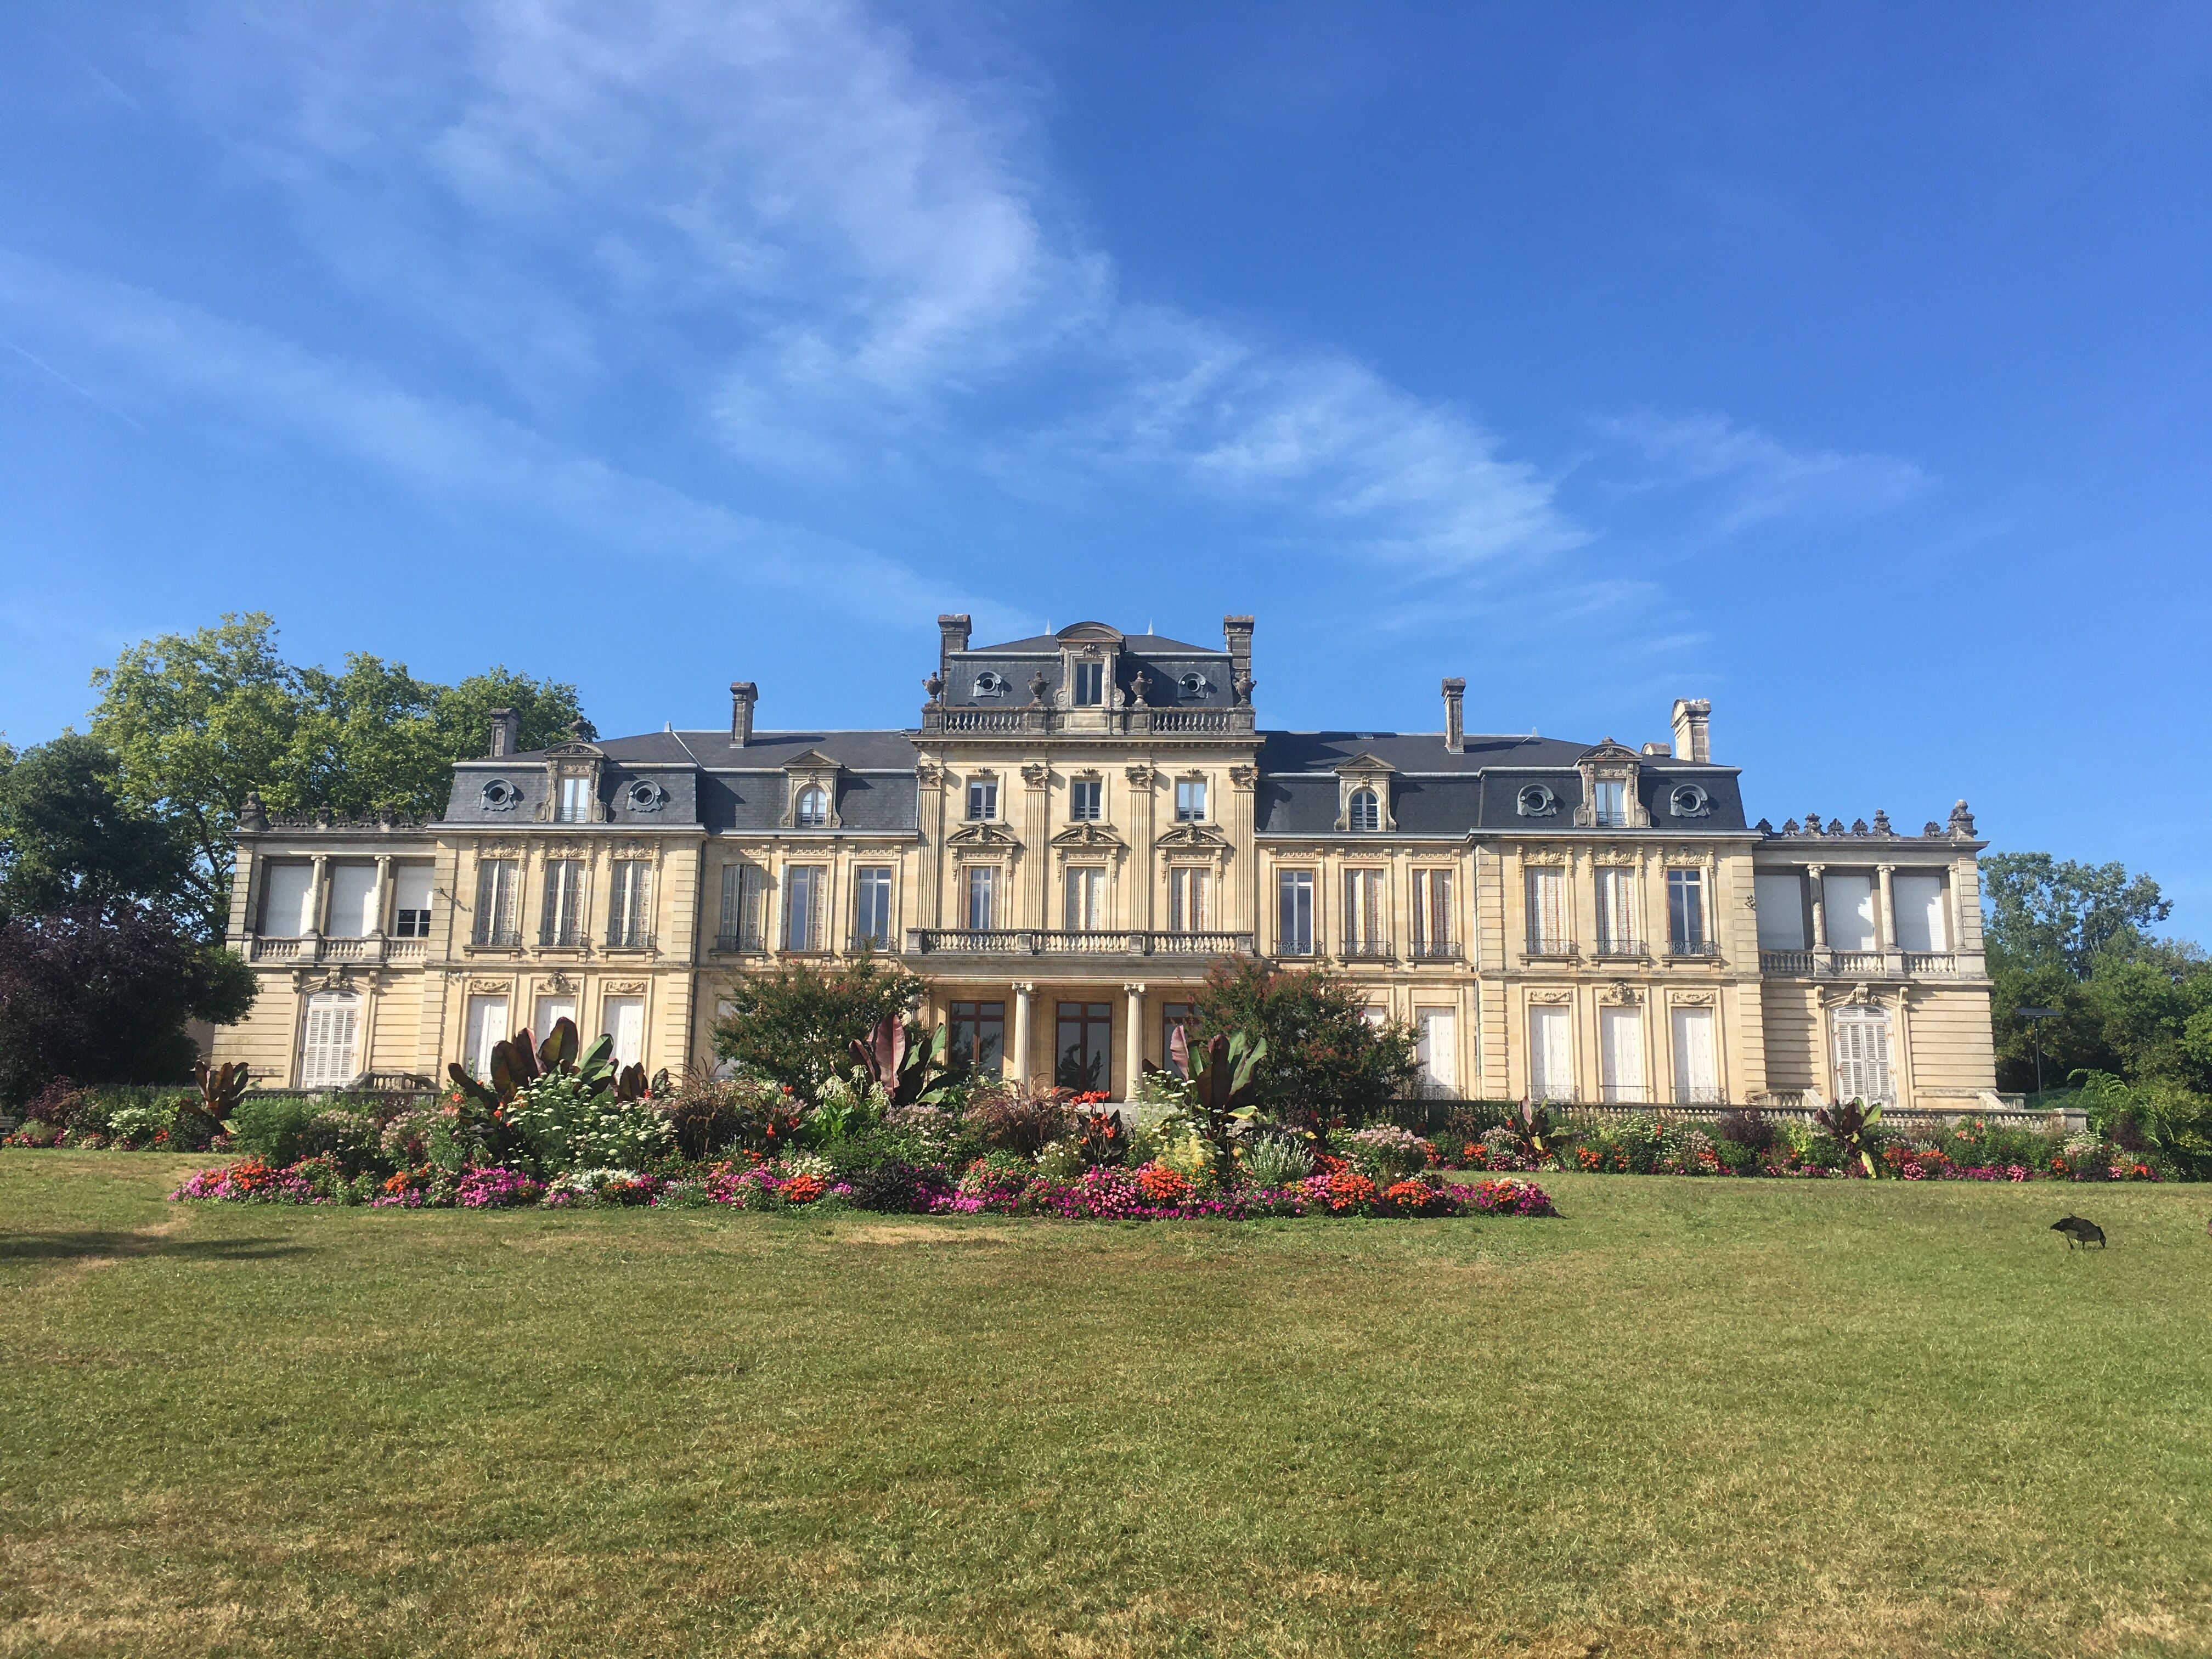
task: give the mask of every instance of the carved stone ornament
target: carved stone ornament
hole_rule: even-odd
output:
[[[471,978],[467,984],[467,991],[473,994],[509,994],[514,988],[514,981],[507,979]]]
[[[1155,839],[1155,845],[1160,848],[1213,850],[1228,848],[1229,842],[1223,832],[1212,825],[1194,823],[1177,824],[1159,834]]]
[[[1675,1006],[1712,1006],[1715,1000],[1714,994],[1708,991],[1675,991],[1670,994],[1669,1000]]]
[[[1607,991],[1604,1000],[1610,1004],[1619,1006],[1638,1006],[1644,1001],[1644,993],[1637,987],[1626,981],[1615,981]]]
[[[1095,822],[1086,821],[1069,825],[1053,836],[1051,845],[1062,848],[1123,849],[1127,844],[1112,830]]]
[[[1228,775],[1233,787],[1242,791],[1249,791],[1255,787],[1258,774],[1255,767],[1249,764],[1233,764],[1228,769]]]
[[[1126,769],[1126,775],[1133,787],[1141,790],[1151,790],[1155,787],[1157,777],[1156,770],[1148,763],[1139,763],[1129,765]]]
[[[603,988],[603,995],[640,995],[645,993],[647,987],[643,981],[615,981],[605,984]]]
[[[556,994],[574,993],[575,985],[565,973],[555,970],[545,981],[545,988],[548,993]]]
[[[944,769],[933,762],[921,761],[916,763],[915,772],[918,785],[924,789],[938,787],[942,782],[945,775]]]
[[[1553,1005],[1571,1003],[1574,992],[1567,988],[1532,989],[1527,994],[1528,1000],[1534,1004]]]
[[[1041,788],[1046,786],[1050,778],[1050,769],[1048,765],[1038,763],[1024,763],[1019,769],[1024,784],[1032,788]]]
[[[1018,838],[1005,826],[993,820],[966,823],[946,837],[946,844],[957,850],[982,848],[1018,848],[1021,844]]]

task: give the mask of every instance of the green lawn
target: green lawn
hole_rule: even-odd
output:
[[[255,1654],[2212,1654],[2212,1189],[1559,1178],[1563,1220],[1120,1224],[991,1220],[796,1219],[697,1212],[470,1214],[175,1208],[159,1198],[185,1161],[149,1155],[0,1153],[0,1653]],[[2047,1224],[2074,1206],[2107,1228],[2111,1249],[2069,1253]]]

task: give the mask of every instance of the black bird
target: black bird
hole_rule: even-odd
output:
[[[2069,1250],[2078,1244],[2085,1249],[2093,1240],[2100,1249],[2106,1245],[2106,1235],[2097,1224],[2081,1218],[2069,1215],[2053,1224],[2051,1230],[2067,1234]]]

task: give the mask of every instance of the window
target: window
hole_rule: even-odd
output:
[[[1641,947],[1634,924],[1634,871],[1627,867],[1605,866],[1596,870],[1596,949],[1599,954],[1621,956],[1639,954]]]
[[[666,804],[666,791],[656,781],[641,779],[629,783],[625,796],[632,811],[642,813],[657,813]]]
[[[540,939],[541,946],[572,947],[580,943],[580,912],[583,885],[583,866],[580,860],[553,860],[545,865]]]
[[[465,1047],[461,1060],[465,1068],[480,1082],[490,1078],[493,1048],[508,1036],[507,999],[502,995],[471,995],[467,1000],[465,1017]]]
[[[1529,1094],[1533,1099],[1571,1102],[1574,1097],[1571,1009],[1562,1005],[1539,1005],[1529,1008]]]
[[[518,903],[518,864],[513,860],[485,860],[479,862],[473,942],[479,945],[511,947],[520,944]]]
[[[1213,687],[1203,674],[1196,672],[1187,672],[1181,676],[1177,683],[1179,696],[1184,700],[1201,700],[1212,693]]]
[[[1559,866],[1540,866],[1529,868],[1527,874],[1528,898],[1528,951],[1531,955],[1554,956],[1571,954],[1565,917],[1565,871]]]
[[[1614,779],[1600,779],[1594,784],[1593,823],[1598,826],[1624,827],[1628,822],[1626,801],[1626,786],[1624,781]]]
[[[1064,875],[1064,927],[1072,931],[1094,931],[1104,927],[1105,870],[1094,866],[1068,867]]]
[[[1558,810],[1556,795],[1548,787],[1540,784],[1530,784],[1522,787],[1516,794],[1516,811],[1520,816],[1541,817],[1554,815]]]
[[[1212,925],[1209,902],[1209,872],[1200,867],[1177,867],[1168,871],[1169,930],[1181,934],[1206,932]]]
[[[1889,1020],[1886,1010],[1847,1006],[1835,1011],[1833,1019],[1835,1060],[1835,1095],[1838,1102],[1863,1101],[1869,1104],[1893,1104]]]
[[[795,951],[815,951],[823,949],[822,936],[828,872],[823,866],[797,865],[785,869],[785,950]]]
[[[762,921],[768,884],[767,872],[755,865],[734,863],[723,866],[716,950],[726,951],[758,951],[763,949]]]
[[[1102,706],[1104,702],[1103,684],[1104,665],[1100,662],[1079,662],[1074,666],[1074,705],[1079,707]]]
[[[1174,1058],[1176,1036],[1179,1031],[1184,1035],[1187,1054],[1190,1036],[1189,1029],[1194,1018],[1193,1005],[1182,1002],[1170,1002],[1163,1005],[1162,1047],[1163,1062],[1172,1071],[1182,1075],[1188,1068],[1177,1065]]]
[[[1667,871],[1670,951],[1676,956],[1705,954],[1707,944],[1704,897],[1704,872],[1696,869],[1675,868]]]
[[[1100,780],[1079,778],[1071,783],[1068,815],[1071,821],[1097,821],[1102,817],[1103,784]]]
[[[607,997],[603,1003],[602,1018],[603,1034],[613,1038],[612,1060],[618,1066],[642,1064],[645,1006],[642,996]]]
[[[1175,817],[1177,823],[1194,823],[1205,821],[1206,815],[1206,781],[1202,778],[1177,780],[1175,788]]]
[[[974,684],[974,694],[978,697],[996,697],[1005,696],[1008,688],[1005,678],[995,672],[985,671],[976,676]]]
[[[1453,872],[1446,868],[1418,868],[1413,872],[1413,949],[1415,957],[1449,958],[1455,956],[1453,915]]]
[[[827,828],[830,819],[828,793],[819,785],[808,785],[799,793],[794,816],[794,826],[803,828]]]
[[[378,896],[375,865],[365,862],[334,862],[328,866],[329,893],[326,934],[333,938],[361,938],[379,931]]]
[[[273,938],[295,938],[315,931],[316,919],[313,912],[313,866],[306,863],[271,863],[264,866],[261,934]]]
[[[970,930],[989,930],[994,926],[995,895],[997,868],[989,865],[968,867],[964,873],[963,895],[964,926]]]
[[[428,938],[434,872],[432,866],[425,864],[400,864],[393,866],[393,937],[403,939],[425,939]]]
[[[887,866],[866,866],[860,868],[855,874],[855,945],[874,950],[889,950],[891,944],[891,914],[892,869]]]
[[[1604,1103],[1642,1103],[1646,1098],[1642,1008],[1632,1006],[1605,1006],[1600,1010],[1601,1093]]]
[[[1803,951],[1807,945],[1803,882],[1797,873],[1757,873],[1754,878],[1758,945],[1762,951]]]
[[[484,782],[480,791],[480,799],[485,810],[494,812],[512,811],[521,801],[521,793],[514,784],[505,780],[495,779]]]
[[[1896,948],[1905,952],[1942,952],[1950,950],[1943,879],[1940,874],[1899,874],[1893,878],[1893,904],[1897,930]]]
[[[1377,869],[1352,869],[1345,873],[1344,954],[1347,957],[1379,957],[1387,954],[1389,936],[1384,870]]]
[[[1701,1006],[1676,1006],[1671,1010],[1675,1103],[1682,1105],[1717,1103],[1720,1098],[1717,1073],[1713,1010]]]
[[[1353,792],[1350,799],[1348,811],[1349,828],[1356,831],[1379,831],[1382,821],[1379,799],[1376,793],[1370,789],[1363,788]]]
[[[1877,949],[1872,878],[1865,874],[1825,873],[1821,878],[1826,937],[1829,946],[1837,950],[1869,953]]]
[[[1055,1079],[1057,1086],[1077,1092],[1103,1091],[1110,1087],[1111,1011],[1110,1004],[1062,1002],[1058,1005]]]
[[[1310,956],[1315,954],[1314,872],[1310,870],[1282,870],[1278,872],[1279,911],[1277,946],[1279,954],[1285,956]]]
[[[307,1000],[302,1030],[299,1086],[309,1090],[342,1087],[357,1075],[356,1051],[361,1003],[356,996],[337,994],[315,994]]]
[[[536,998],[532,1031],[541,1042],[561,1019],[565,1018],[574,1024],[576,1018],[577,1003],[574,994],[546,994]]]
[[[978,1074],[994,1077],[1001,1073],[1005,1040],[1005,1002],[955,1002],[951,1005],[949,1048],[951,1054],[964,1061]]]
[[[648,862],[641,860],[623,860],[612,864],[607,941],[611,948],[642,948],[652,944],[647,883]]]
[[[1420,1093],[1432,1097],[1450,1098],[1457,1094],[1455,1013],[1450,1008],[1422,1008],[1415,1011],[1416,1056],[1419,1067]]]
[[[967,818],[972,822],[989,821],[995,817],[997,787],[996,779],[986,777],[969,780],[967,795]]]
[[[1710,799],[1707,792],[1699,785],[1686,783],[1675,786],[1669,793],[1670,811],[1676,817],[1691,817],[1709,816],[1711,811]]]
[[[584,776],[566,776],[560,780],[558,799],[558,821],[565,823],[582,823],[590,821],[591,780]]]

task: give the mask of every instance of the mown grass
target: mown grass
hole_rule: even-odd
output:
[[[1564,1220],[1153,1224],[777,1218],[715,1212],[406,1213],[166,1207],[178,1160],[135,1155],[0,1154],[0,1654],[2171,1654],[2212,1652],[2212,1254],[2206,1190],[1559,1178]],[[2073,1205],[2108,1229],[2111,1249],[2070,1253],[2047,1225]]]

